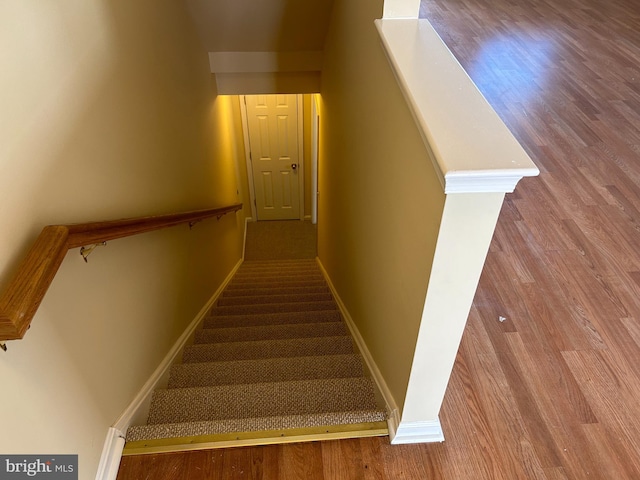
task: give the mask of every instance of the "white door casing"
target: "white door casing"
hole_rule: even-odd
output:
[[[311,105],[312,106],[311,113],[311,192],[308,194],[311,195],[311,220],[312,224],[317,224],[318,210],[318,171],[319,149],[319,122],[320,124],[318,101],[319,103],[319,94],[312,94]]]
[[[300,183],[303,175],[300,154],[301,141],[298,137],[299,128],[298,121],[298,100],[296,95],[253,95],[245,97],[246,115],[251,162],[250,167],[250,181],[253,185],[256,216],[258,220],[270,220],[299,219],[301,211]]]

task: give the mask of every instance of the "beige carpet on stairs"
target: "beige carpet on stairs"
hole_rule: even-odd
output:
[[[209,436],[232,433],[288,430],[330,426],[364,424],[384,421],[387,415],[377,402],[374,388],[336,304],[315,260],[315,230],[309,235],[309,226],[301,222],[264,222],[272,226],[259,226],[258,242],[251,237],[255,230],[248,230],[246,257],[267,257],[269,243],[276,245],[276,260],[246,260],[209,313],[201,329],[197,331],[194,343],[185,349],[181,363],[172,367],[167,388],[154,391],[147,425],[129,427],[127,443],[161,439]],[[284,258],[283,243],[290,250],[292,258]],[[285,240],[287,232],[307,232]],[[260,243],[260,249],[251,246]]]

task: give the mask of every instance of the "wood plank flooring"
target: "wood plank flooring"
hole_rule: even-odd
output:
[[[506,479],[640,479],[640,1],[624,0],[423,0],[421,14],[431,21],[485,95],[529,153],[542,172],[539,178],[525,179],[505,202],[441,413],[446,440],[443,444],[390,446],[386,438],[363,439],[124,458],[118,479],[193,479]]]

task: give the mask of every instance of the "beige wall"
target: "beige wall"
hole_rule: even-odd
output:
[[[188,0],[187,2],[205,47],[209,52],[274,51],[307,51],[322,50],[332,6],[333,0],[310,0],[302,1],[280,0],[262,0],[258,2],[247,0],[237,0],[225,2],[216,2],[209,0]]]
[[[244,154],[234,142],[234,126],[226,123],[229,111],[238,108],[232,99],[216,98],[212,91],[206,52],[202,49],[183,5],[175,2],[58,0],[54,3],[35,0],[1,2],[0,58],[3,68],[0,85],[0,288],[6,285],[20,259],[43,225],[127,217],[220,205],[238,201],[235,158]],[[9,342],[7,353],[0,352],[0,376],[3,384],[0,408],[3,433],[0,443],[2,453],[79,453],[81,478],[93,478],[108,427],[122,412],[182,332],[241,256],[242,214],[201,222],[191,231],[185,226],[114,241],[94,252],[86,265],[75,250],[70,252],[23,341]]]
[[[372,20],[382,17],[382,0],[336,0],[325,52],[325,67],[323,71],[319,187],[319,256],[362,335],[396,402],[401,408],[405,397],[444,201],[443,191],[411,114],[392,74]]]

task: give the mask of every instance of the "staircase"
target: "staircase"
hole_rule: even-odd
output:
[[[351,337],[315,260],[248,261],[243,263],[196,334],[194,344],[185,348],[182,364],[172,366],[167,388],[154,391],[147,425],[129,427],[125,454],[182,449],[198,444],[200,448],[244,444],[254,444],[387,434],[385,409],[378,407],[372,381],[365,372],[362,359],[356,351]]]

